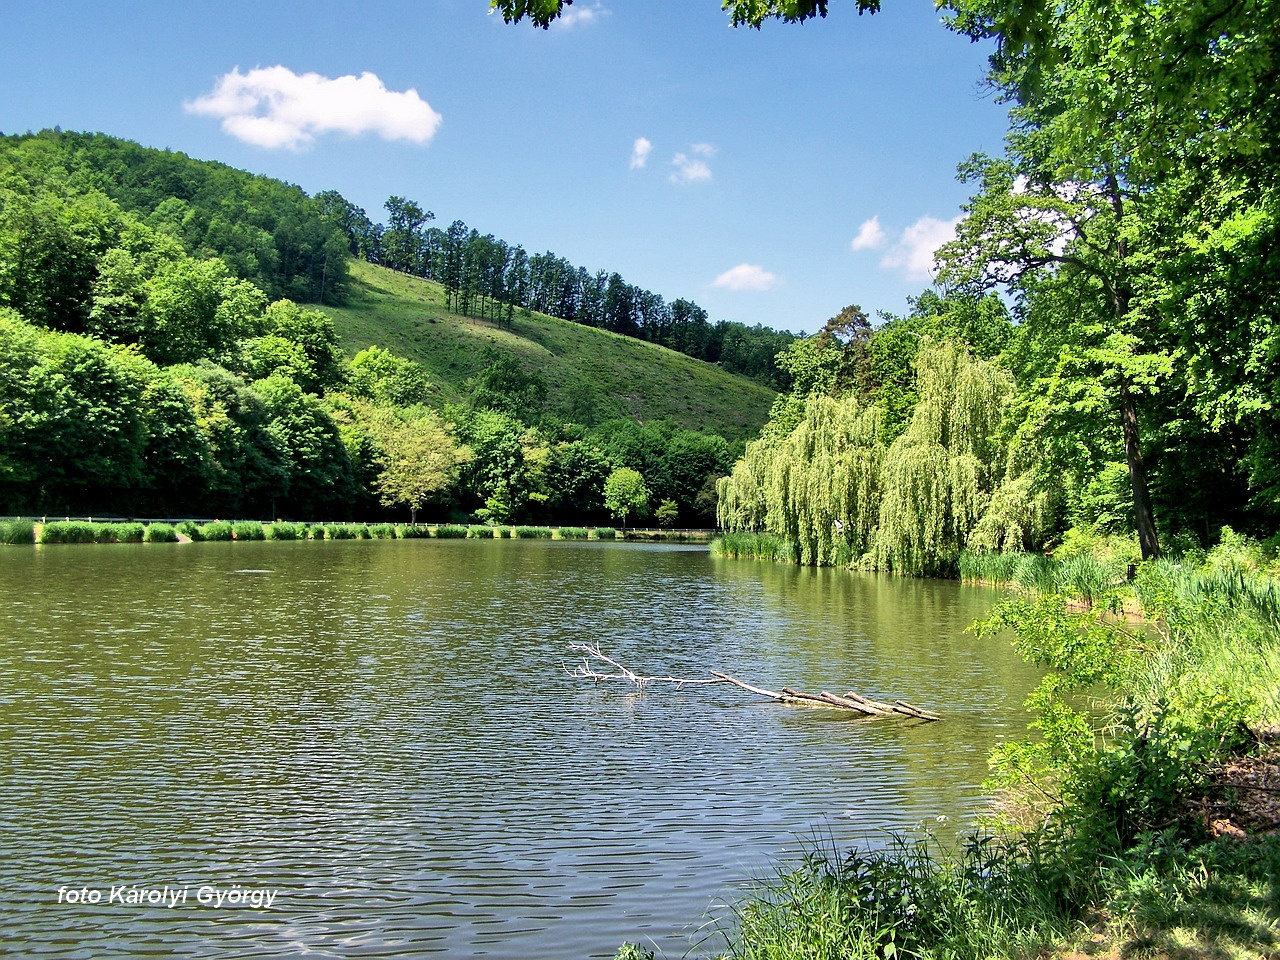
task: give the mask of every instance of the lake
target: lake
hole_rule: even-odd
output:
[[[984,588],[713,558],[704,547],[585,542],[414,540],[0,548],[0,954],[55,957],[611,957],[622,940],[641,941],[677,958],[710,935],[708,924],[748,882],[809,848],[885,843],[889,832],[931,823],[945,834],[970,822],[986,802],[981,787],[991,746],[1026,729],[1021,701],[1038,676],[1001,641],[978,639],[964,630],[996,597]],[[909,700],[945,716],[934,724],[900,718],[865,720],[771,703],[728,685],[632,689],[569,678],[569,642],[593,642],[639,673],[701,677],[714,668],[770,690],[786,686]]]

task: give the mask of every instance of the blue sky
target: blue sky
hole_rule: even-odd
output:
[[[719,318],[809,333],[851,302],[869,311],[900,312],[928,283],[929,248],[945,235],[967,193],[954,177],[956,164],[975,151],[1001,151],[1006,112],[980,85],[988,50],[946,31],[928,0],[890,0],[879,15],[857,17],[851,2],[834,1],[830,17],[802,25],[768,24],[760,31],[730,28],[717,0],[577,0],[571,20],[544,31],[489,15],[487,0],[368,0],[360,6],[330,1],[98,2],[13,4],[1,28],[7,66],[0,79],[0,132],[15,133],[47,127],[99,131],[283,179],[313,193],[332,187],[381,221],[387,196],[404,195],[434,211],[441,226],[455,219],[536,253],[549,250],[593,271],[604,268],[669,299],[691,298]]]

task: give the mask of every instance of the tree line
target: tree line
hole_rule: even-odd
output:
[[[685,299],[672,301],[625,282],[618,273],[585,270],[550,252],[535,255],[456,220],[446,230],[432,225],[435,215],[412,200],[393,195],[386,202],[386,223],[377,222],[334,190],[310,196],[296,186],[169,151],[151,149],[107,135],[46,130],[38,133],[0,137],[0,182],[22,193],[52,189],[69,196],[93,191],[104,195],[199,258],[219,257],[235,277],[252,282],[272,299],[288,298],[300,303],[344,304],[349,289],[348,258],[352,256],[443,284],[452,311],[507,325],[530,310],[660,344],[782,390],[789,384],[773,359],[794,337],[791,333],[726,321],[712,322],[704,309]]]
[[[366,212],[333,191],[316,194],[328,220],[346,232],[350,253],[364,260],[442,284],[451,310],[509,326],[518,313],[536,312],[658,344],[782,390],[788,386],[787,374],[775,362],[776,355],[796,337],[791,333],[728,321],[711,322],[706,310],[683,297],[668,303],[662,296],[626,282],[618,273],[599,270],[594,273],[550,252],[535,254],[454,220],[445,230],[431,225],[435,215],[414,201],[394,195],[386,201],[387,223],[375,223]]]
[[[672,523],[706,525],[714,513],[709,481],[727,470],[734,457],[726,440],[661,423],[608,422],[587,430],[545,412],[546,385],[512,356],[492,351],[468,387],[468,401],[438,410],[426,406],[431,387],[421,365],[374,346],[348,360],[339,350],[331,319],[321,311],[269,293],[206,250],[193,255],[167,221],[135,215],[64,168],[48,165],[45,146],[8,151],[0,193],[0,512],[11,514],[203,515],[359,519],[427,510],[434,519],[593,523],[609,520],[605,483],[616,469],[635,470],[644,478],[648,507]]]

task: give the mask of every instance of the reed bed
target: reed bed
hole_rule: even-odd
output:
[[[174,525],[163,522],[152,522],[146,526],[143,542],[168,543],[175,543],[179,540],[177,531]]]
[[[521,526],[515,526],[514,531],[515,537],[521,539],[552,539],[552,530],[547,527]]]
[[[585,540],[589,538],[590,532],[588,529],[580,527],[560,527],[557,532],[558,538],[564,540]]]
[[[492,526],[482,525],[480,526],[471,526],[468,531],[469,537],[476,539],[493,539],[494,535],[494,529]]]
[[[238,521],[232,524],[233,538],[237,541],[260,541],[266,539],[264,525],[258,521]]]
[[[294,541],[306,538],[306,526],[300,523],[276,522],[265,526],[264,531],[266,540],[281,541]]]
[[[715,555],[731,559],[761,559],[775,562],[792,563],[797,562],[797,550],[795,545],[786,539],[769,534],[744,532],[726,534],[712,541],[711,550]]]
[[[467,537],[468,533],[468,527],[459,525],[445,524],[434,527],[434,537],[438,539],[463,539]]]
[[[35,525],[33,521],[20,519],[0,520],[0,544],[9,545],[27,545],[35,543]]]

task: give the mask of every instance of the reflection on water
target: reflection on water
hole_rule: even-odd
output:
[[[622,939],[649,940],[680,957],[715,903],[817,837],[842,845],[941,816],[963,823],[978,809],[990,746],[1024,727],[1020,701],[1035,679],[1001,642],[979,641],[963,628],[990,605],[990,592],[943,582],[898,580],[711,558],[704,548],[557,542],[375,541],[16,548],[0,551],[0,894],[0,953],[56,957],[610,957]],[[945,722],[863,721],[765,703],[730,687],[651,688],[643,694],[569,679],[562,668],[568,642],[587,640],[641,672],[697,676],[715,668],[772,689],[787,685],[910,699],[945,715]],[[200,891],[274,891],[271,908],[197,902]],[[176,905],[108,902],[114,891],[164,889],[188,892]],[[65,889],[101,893],[101,903],[68,903]]]

